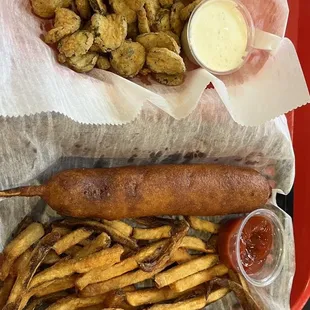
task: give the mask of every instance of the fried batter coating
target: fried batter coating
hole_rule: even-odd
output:
[[[102,15],[106,15],[107,13],[107,7],[104,2],[103,0],[89,0],[89,3],[94,12]]]
[[[163,33],[165,33],[169,36],[173,38],[177,43],[179,46],[179,47],[181,46],[180,37],[178,35],[171,31],[166,31]]]
[[[107,16],[103,16],[99,14],[94,14],[91,20],[93,29],[95,34],[95,43],[100,47],[103,52],[109,52],[114,50],[118,48],[122,44],[126,37],[127,33],[127,24],[126,19],[124,16],[117,14],[112,14]]]
[[[180,10],[180,19],[184,21],[187,21],[189,18],[191,14],[196,7],[202,0],[196,0],[186,6],[184,8]]]
[[[149,24],[150,26],[155,22],[157,13],[160,8],[159,1],[157,0],[146,0],[145,4],[145,8],[148,20],[149,20]]]
[[[146,62],[148,68],[152,70],[152,72],[157,73],[164,73],[172,75],[177,74],[184,73],[186,69],[182,57],[166,48],[152,48],[148,53],[147,55]]]
[[[166,9],[161,9],[157,12],[155,21],[152,26],[152,30],[155,31],[169,31],[170,29],[170,10]]]
[[[169,8],[173,5],[174,1],[175,0],[159,0],[161,7],[165,8]]]
[[[79,29],[81,24],[81,20],[79,16],[72,11],[68,9],[62,8],[58,8],[60,9],[56,9],[55,14],[54,28],[47,32],[44,39],[47,44],[52,44],[57,42],[65,36],[73,33]]]
[[[65,57],[81,56],[87,53],[93,44],[94,40],[94,37],[92,33],[85,30],[81,30],[76,32],[71,35],[67,36],[61,40],[60,41],[58,45],[58,49],[60,53],[65,55]]]
[[[137,18],[137,16],[136,12],[129,7],[124,0],[109,0],[109,2],[113,10],[116,14],[120,14],[126,17],[127,22],[130,24],[136,22]]]
[[[70,68],[77,72],[82,73],[88,72],[92,70],[95,66],[97,62],[99,54],[93,52],[89,52],[84,55],[78,56],[74,56],[70,58],[67,58],[67,63]]]
[[[135,22],[133,23],[127,24],[127,38],[129,38],[135,40],[135,39],[139,33],[138,29],[137,22]]]
[[[155,47],[164,48],[166,48],[178,54],[180,53],[180,48],[176,41],[170,36],[164,32],[154,32],[150,33],[144,34],[137,36],[136,41],[143,45],[147,51]]]
[[[175,3],[174,3],[171,9],[170,16],[170,22],[171,30],[179,36],[180,36],[184,26],[184,22],[185,21],[181,20],[180,15],[181,10],[185,7],[183,3],[181,2],[177,2]]]
[[[90,3],[89,5],[89,0],[75,0],[75,3],[80,16],[84,19],[87,20],[89,20],[91,17],[92,13]]]
[[[132,77],[136,76],[143,67],[145,62],[146,57],[146,53],[144,47],[140,43],[136,42],[129,41],[125,41],[119,48],[111,53],[111,64],[113,68],[116,72],[122,76],[127,77]]]
[[[96,64],[96,67],[103,70],[108,70],[111,66],[110,62],[108,58],[108,57],[103,56],[99,56]]]
[[[45,18],[52,18],[55,14],[56,9],[59,8],[66,8],[70,6],[72,1],[73,0],[31,0],[31,2],[34,13],[40,17]]]
[[[125,0],[126,5],[131,9],[137,12],[138,11],[143,8],[144,4],[145,4],[145,0]]]
[[[138,22],[139,33],[141,34],[145,33],[149,33],[150,31],[149,20],[148,22],[146,11],[143,7],[142,9],[137,12]]]
[[[156,81],[164,85],[171,86],[176,86],[181,85],[184,81],[185,76],[182,72],[182,74],[178,74],[170,75],[163,73],[154,73],[153,76]]]

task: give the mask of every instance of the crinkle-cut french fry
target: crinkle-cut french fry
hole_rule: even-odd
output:
[[[164,271],[156,275],[155,278],[156,285],[160,288],[171,284],[179,280],[206,269],[214,264],[218,256],[212,255],[206,255],[201,257],[194,259],[188,262],[174,267],[166,271]]]
[[[213,253],[215,252],[214,249],[208,247],[206,243],[202,240],[196,237],[190,236],[185,236],[182,241],[180,247],[182,247],[188,249],[206,253]]]
[[[227,288],[221,288],[216,290],[215,290],[210,293],[207,299],[207,304],[209,304],[218,300],[222,298],[230,292],[231,291]]]
[[[34,287],[42,283],[55,279],[64,277],[76,273],[85,273],[93,269],[98,267],[107,268],[112,265],[119,262],[121,255],[123,252],[123,247],[119,245],[116,245],[111,248],[105,249],[98,252],[92,254],[84,258],[78,259],[73,258],[65,261],[61,261],[37,274],[30,283],[30,287]]]
[[[207,269],[194,274],[177,281],[171,284],[170,287],[177,292],[182,292],[191,289],[191,288],[208,281],[216,277],[222,276],[228,273],[228,269],[225,265],[221,264],[216,265],[212,267],[211,268],[212,264],[210,264],[207,268],[209,269]],[[214,264],[218,263],[217,262],[217,258],[214,259]]]
[[[105,224],[112,227],[121,232],[128,237],[130,237],[131,236],[133,231],[133,227],[132,227],[126,223],[118,220],[110,221],[106,220],[102,220],[103,224]]]
[[[82,241],[86,239],[94,232],[93,230],[88,228],[83,227],[75,230],[69,233],[64,236],[55,244],[53,248],[58,255],[62,254],[63,253],[68,249]]]
[[[163,226],[154,228],[134,228],[133,233],[133,238],[135,238],[137,240],[157,240],[165,238],[170,238],[171,236],[171,226],[167,225]]]
[[[2,285],[0,289],[0,309],[4,309],[3,308],[7,302],[9,296],[15,282],[15,279],[17,279],[13,276],[8,276],[2,284]]]
[[[150,272],[146,272],[142,270],[133,271],[111,279],[106,281],[88,285],[80,292],[82,296],[86,297],[90,296],[94,296],[99,294],[103,294],[113,290],[116,290],[140,282],[150,279],[158,272],[159,272],[174,262],[171,261],[161,268],[161,269]]]
[[[85,298],[77,297],[76,295],[72,295],[61,299],[52,305],[47,308],[49,310],[69,310],[76,309],[84,307],[91,306],[103,303],[106,297],[105,295],[101,295]]]
[[[194,216],[190,216],[186,218],[192,228],[197,230],[204,231],[214,234],[217,234],[219,230],[220,226],[221,225],[205,220],[201,219],[198,217]]]
[[[166,241],[160,241],[143,248],[135,255],[126,259],[119,263],[109,268],[105,269],[101,268],[97,268],[90,271],[77,280],[76,285],[79,290],[81,290],[87,286],[87,285],[105,281],[123,274],[138,268],[139,261],[141,261],[153,253],[158,249],[164,245]]]
[[[198,310],[202,309],[206,306],[207,302],[207,301],[205,296],[200,296],[171,304],[162,304],[154,305],[149,308],[149,310]]]
[[[51,265],[52,265],[58,262],[61,258],[56,254],[54,250],[51,250],[46,256],[42,263],[42,264]]]
[[[37,244],[36,246],[29,256],[25,263],[24,268],[20,268],[17,278],[12,289],[7,303],[15,305],[16,309],[22,309],[23,307],[19,306],[24,296],[27,295],[28,286],[34,275],[37,270],[47,254],[53,246],[61,237],[58,233],[51,232],[43,237]]]
[[[73,257],[76,258],[83,258],[89,255],[98,251],[109,247],[111,243],[111,241],[110,237],[104,232],[99,235],[87,245],[81,249],[76,253],[75,253]]]
[[[8,275],[11,267],[16,259],[35,243],[44,235],[44,229],[42,224],[36,223],[32,223],[26,228],[14,239],[6,246],[3,252],[3,260],[2,265],[0,271],[0,280],[3,282]]]
[[[78,245],[75,245],[71,247],[64,252],[64,253],[72,258],[81,250],[83,249],[83,247]]]

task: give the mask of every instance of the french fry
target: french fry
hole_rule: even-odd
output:
[[[163,304],[153,305],[153,306],[148,309],[150,310],[176,310],[182,310],[186,309],[195,310],[199,310],[205,307],[207,303],[206,297],[202,295],[194,298],[188,299],[187,300],[171,304]]]
[[[8,276],[3,283],[0,289],[0,309],[4,309],[3,308],[7,302],[9,296],[15,282],[15,279],[17,279],[13,276]]]
[[[204,231],[214,234],[217,234],[219,230],[220,226],[219,224],[216,224],[209,221],[200,219],[199,217],[193,216],[189,216],[186,218],[192,228],[197,230]]]
[[[207,304],[209,304],[218,300],[222,298],[230,292],[231,291],[227,288],[221,288],[211,292],[208,297],[207,300]]]
[[[83,258],[89,255],[98,251],[109,247],[111,243],[111,239],[110,238],[107,234],[103,232],[93,240],[87,245],[76,253],[75,253],[73,257],[76,258]]]
[[[119,245],[116,245],[111,248],[105,249],[81,259],[75,259],[75,258],[60,262],[44,270],[36,275],[33,279],[30,284],[30,289],[42,283],[67,276],[71,275],[74,273],[85,273],[93,269],[98,267],[107,268],[112,265],[120,261],[120,258],[123,251],[123,247]]]
[[[171,254],[180,247],[182,240],[187,233],[189,229],[188,223],[184,220],[180,220],[175,222],[172,227],[171,236],[168,240],[166,244],[158,251],[152,254],[139,263],[139,267],[144,271],[149,272],[157,270],[162,270],[162,268],[171,258]]]
[[[213,255],[205,255],[205,256],[194,259],[188,262],[178,266],[172,268],[166,271],[160,273],[155,276],[155,281],[158,288],[162,288],[163,287],[171,284],[179,280],[206,269],[212,266],[217,260],[217,256]]]
[[[57,292],[64,291],[75,286],[76,278],[77,280],[77,275],[72,275],[62,278],[61,278],[47,282],[44,283],[38,286],[37,286],[30,290],[31,295],[37,297],[41,297],[52,294]]]
[[[126,310],[128,310],[135,309],[135,308],[128,304],[126,300],[126,292],[132,291],[136,290],[134,286],[129,286],[122,289],[112,291],[106,294],[105,306],[109,308],[120,308]]]
[[[26,262],[24,267],[20,269],[16,280],[12,289],[7,303],[10,304],[10,303],[15,304],[19,310],[20,303],[23,297],[27,292],[28,286],[34,275],[36,271],[44,259],[47,254],[53,246],[61,237],[58,233],[51,232],[43,237],[38,243]]]
[[[206,243],[202,240],[196,237],[190,236],[185,236],[182,240],[180,247],[182,247],[188,249],[206,253],[213,253],[215,252],[214,249],[208,247]]]
[[[46,296],[50,296],[53,294],[61,292],[74,287],[74,286],[77,276],[75,275],[67,277],[58,279],[43,283],[40,285],[28,291],[27,292],[27,293],[23,295],[19,305],[19,309],[23,309],[26,305],[30,299],[30,298],[34,296],[38,298],[42,298]]]
[[[193,259],[193,257],[189,254],[185,248],[179,248],[171,254],[172,259],[179,264],[182,264],[189,261]]]
[[[138,248],[136,241],[130,238],[121,232],[117,230],[113,227],[96,221],[87,220],[75,219],[67,219],[69,220],[64,220],[61,222],[63,225],[67,225],[71,227],[82,226],[91,228],[96,231],[99,232],[105,232],[111,236],[112,240],[133,250],[137,250]]]
[[[77,280],[76,285],[79,290],[81,290],[87,286],[87,285],[96,283],[106,281],[110,279],[122,275],[139,267],[138,263],[153,253],[164,245],[166,241],[160,241],[146,247],[142,249],[135,255],[126,259],[119,263],[106,269],[101,268],[97,268],[90,271]]]
[[[34,222],[32,218],[32,217],[29,216],[25,216],[17,226],[12,235],[13,240],[16,237],[31,224]]]
[[[42,263],[42,264],[51,265],[52,265],[58,262],[61,258],[56,254],[54,250],[51,250],[46,256]]]
[[[171,284],[170,286],[174,291],[179,292],[183,292],[192,288],[198,285],[211,280],[216,277],[221,276],[222,276],[228,273],[228,269],[225,265],[221,264],[216,265],[212,267],[211,268],[212,264],[210,264],[207,268],[209,269],[207,269],[194,274],[177,281]],[[213,265],[217,263],[217,258],[215,258],[213,262]]]
[[[61,299],[52,305],[47,308],[49,310],[70,310],[85,307],[91,306],[103,303],[106,297],[105,295],[100,295],[92,297],[85,298],[77,297],[76,295],[72,295]]]
[[[32,223],[26,228],[14,239],[6,246],[3,252],[3,262],[0,271],[0,280],[3,282],[8,275],[11,267],[16,259],[35,243],[44,235],[44,229],[42,224],[36,223]]]
[[[80,245],[84,247],[89,245],[90,244],[92,240],[90,239],[83,239],[85,240],[80,240],[82,241],[78,242],[78,245]]]
[[[82,241],[88,238],[94,231],[90,229],[86,228],[82,227],[84,228],[79,228],[69,233],[64,236],[57,242],[56,243],[53,248],[58,255],[62,254],[63,253],[68,249]]]
[[[62,226],[52,225],[52,230],[53,232],[57,232],[62,236],[64,236],[70,233],[72,230],[66,227]]]
[[[142,270],[136,270],[138,271],[133,271],[111,279],[106,281],[94,284],[91,284],[87,286],[80,292],[82,296],[86,297],[90,296],[94,296],[99,294],[103,294],[113,290],[115,290],[149,279],[151,279],[156,273],[162,271],[160,270],[155,270],[151,272],[146,272]],[[162,266],[162,270],[171,264],[172,262],[167,263],[163,268]]]
[[[78,245],[75,245],[65,251],[64,253],[72,258],[76,256],[75,255],[83,249],[84,248]]]
[[[17,277],[18,273],[20,273],[23,268],[25,268],[25,266],[27,263],[31,255],[33,249],[31,248],[30,248],[26,251],[16,259],[13,265],[10,270],[10,275]]]
[[[78,308],[81,310],[105,310],[107,309],[105,303],[100,304],[86,307]]]
[[[171,236],[171,226],[167,225],[166,225],[164,226],[163,226],[155,228],[145,228],[147,229],[141,228],[134,228],[133,233],[133,238],[135,238],[137,240],[156,240],[166,238],[170,238]]]
[[[183,292],[179,293],[174,291],[169,287],[165,287],[161,289],[154,288],[138,290],[133,292],[126,292],[126,299],[129,304],[133,306],[139,306],[149,304],[154,304],[160,302],[166,301],[177,298],[183,294]]]
[[[50,295],[47,295],[43,297],[33,299],[30,303],[28,303],[24,310],[35,310],[40,308],[40,306],[46,303],[52,303],[56,301],[69,295],[67,292],[62,291],[62,292],[55,293]]]
[[[132,227],[124,222],[115,220],[114,221],[102,220],[102,223],[112,227],[121,232],[126,236],[129,237],[131,236],[133,231],[133,227]]]

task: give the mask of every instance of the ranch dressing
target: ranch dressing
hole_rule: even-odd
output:
[[[194,58],[203,66],[211,71],[221,73],[232,71],[240,67],[243,63],[247,55],[248,37],[248,25],[244,16],[234,1],[226,0],[209,0],[202,4],[193,14],[187,30],[187,40]]]

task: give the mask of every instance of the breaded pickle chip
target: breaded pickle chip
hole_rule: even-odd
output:
[[[189,18],[191,14],[196,7],[202,0],[196,0],[186,6],[184,8],[180,10],[180,19],[184,21],[187,21]]]
[[[162,48],[160,47],[166,48],[178,54],[180,53],[180,48],[176,41],[170,36],[167,34],[163,32],[154,32],[150,33],[144,34],[137,36],[136,41],[142,44],[148,52],[151,48],[157,47]]]
[[[171,86],[176,86],[181,85],[184,81],[185,76],[184,73],[178,74],[170,75],[163,73],[154,73],[153,76],[154,79],[158,82],[164,85]]]
[[[124,16],[117,14],[112,14],[107,16],[103,16],[99,14],[94,14],[91,20],[92,24],[92,28],[95,34],[95,43],[100,47],[103,52],[109,52],[114,50],[121,46],[126,37],[127,33],[127,24],[126,19]]]
[[[111,65],[116,72],[121,75],[125,77],[132,77],[136,76],[143,67],[145,62],[146,56],[145,48],[139,43],[130,41],[125,41],[119,48],[111,53]]]
[[[99,55],[97,53],[89,52],[84,55],[78,56],[74,56],[70,58],[67,58],[67,63],[70,68],[77,72],[82,73],[88,72],[92,70],[95,66],[97,62],[98,58]]]
[[[171,37],[176,41],[180,48],[181,45],[180,38],[180,37],[173,32],[171,31],[167,31],[163,32],[165,33]]]
[[[128,7],[135,11],[138,11],[143,8],[144,5],[146,1],[144,0],[124,0]]]
[[[170,10],[166,9],[161,9],[157,12],[155,21],[152,26],[152,30],[155,31],[168,31],[171,29],[170,24]]]
[[[103,0],[89,0],[90,5],[94,12],[102,15],[106,15],[107,13],[107,7],[104,2]]]
[[[58,49],[60,53],[65,55],[66,57],[70,57],[83,55],[87,53],[93,44],[94,40],[94,37],[92,33],[85,30],[81,30],[76,32],[71,35],[67,36],[61,40],[60,41],[58,45]]]
[[[138,21],[138,25],[139,33],[141,34],[145,33],[149,33],[150,31],[150,27],[149,22],[147,18],[146,11],[143,7],[142,9],[137,12]]]
[[[174,1],[175,0],[159,0],[161,7],[165,8],[169,8],[173,5]]]
[[[66,8],[70,6],[72,1],[73,0],[31,0],[31,2],[34,13],[40,17],[45,18],[52,18],[54,15],[57,8]]]
[[[127,23],[132,23],[136,22],[137,18],[137,16],[136,12],[129,7],[124,0],[109,0],[109,2],[113,10],[116,14],[120,14],[126,17]]]
[[[149,20],[149,24],[150,26],[155,22],[157,13],[160,8],[160,5],[158,0],[146,0],[145,3],[145,8],[148,20]]]
[[[91,18],[92,12],[91,7],[89,3],[89,0],[75,0],[75,5],[76,3],[77,10],[79,13],[79,14],[83,19],[88,20]]]
[[[182,57],[166,48],[152,48],[148,53],[147,55],[146,62],[148,68],[152,70],[152,72],[157,73],[164,73],[172,75],[177,74],[184,73],[186,69]]]
[[[99,56],[96,64],[96,67],[103,70],[108,70],[111,66],[110,62],[108,58],[108,57],[103,56]]]
[[[170,22],[171,30],[176,34],[179,36],[180,36],[184,26],[184,22],[180,17],[180,13],[183,8],[184,8],[184,4],[181,2],[177,2],[175,3],[174,3],[171,9],[170,16]]]
[[[55,14],[54,28],[47,32],[44,39],[47,44],[52,44],[57,42],[64,37],[68,35],[73,33],[79,29],[81,24],[81,20],[79,16],[72,11],[68,9],[62,8],[58,8],[60,9],[56,9]]]
[[[135,40],[135,39],[139,33],[138,26],[137,27],[137,22],[132,23],[128,24],[127,25],[127,38],[129,38]]]

